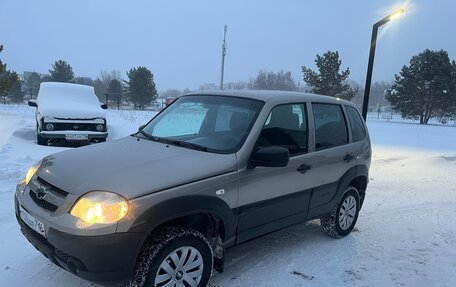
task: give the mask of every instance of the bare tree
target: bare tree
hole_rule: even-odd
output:
[[[250,89],[269,90],[297,91],[298,89],[295,81],[292,76],[292,72],[284,72],[283,70],[277,73],[264,71],[260,71],[255,78],[251,78],[248,86]]]

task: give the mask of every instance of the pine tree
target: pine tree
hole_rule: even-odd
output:
[[[6,99],[8,96],[10,91],[14,84],[18,81],[18,77],[16,73],[11,71],[7,70],[7,65],[3,63],[0,58],[0,97],[4,98],[3,99],[3,102],[6,103]],[[4,51],[3,50],[3,45],[0,45],[0,52]]]
[[[34,72],[32,72],[26,76],[24,80],[25,80],[24,84],[24,88],[28,91],[30,91],[30,95],[32,98],[38,94],[41,81],[42,81],[41,77],[38,73]]]
[[[122,84],[119,80],[115,79],[112,79],[109,84],[107,91],[108,96],[110,100],[115,101],[116,101],[119,109],[120,109],[120,105],[122,101],[123,93],[123,88]]]
[[[303,76],[305,82],[312,88],[311,92],[313,93],[336,97],[343,99],[350,100],[354,97],[358,90],[357,88],[353,88],[345,82],[349,78],[350,71],[348,67],[340,73],[341,60],[339,59],[339,55],[337,51],[335,52],[328,51],[321,56],[317,54],[315,62],[319,71],[318,73],[309,68],[302,66]]]
[[[135,107],[139,107],[141,110],[152,101],[156,99],[157,95],[157,92],[154,81],[154,77],[151,71],[145,67],[139,67],[130,69],[127,74],[129,80],[126,81],[127,87],[127,95],[132,102],[134,103]]]
[[[47,78],[51,81],[58,82],[72,82],[74,78],[74,73],[71,65],[66,62],[66,61],[62,60],[58,60],[52,65],[52,69],[49,70],[49,78]]]
[[[16,81],[12,88],[10,92],[11,96],[11,102],[14,103],[19,103],[23,102],[25,93],[22,89],[22,83],[19,79],[18,81]]]
[[[400,112],[403,118],[415,119],[419,119],[420,124],[427,124],[430,118],[437,116],[452,117],[456,116],[456,63],[450,60],[447,52],[443,50],[437,51],[432,51],[428,49],[423,52],[411,58],[409,66],[403,66],[400,74],[395,76],[395,82],[391,90],[388,91],[386,96],[393,109]]]

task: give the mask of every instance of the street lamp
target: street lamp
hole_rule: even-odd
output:
[[[371,42],[368,64],[366,80],[364,94],[363,106],[362,111],[362,115],[365,121],[367,119],[367,115],[369,98],[371,83],[373,67],[375,52],[377,37],[379,27],[389,22],[398,18],[404,14],[405,10],[404,9],[400,9],[388,15],[373,25],[372,35]]]

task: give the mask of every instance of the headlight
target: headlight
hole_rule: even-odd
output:
[[[114,193],[99,191],[90,192],[79,198],[71,210],[70,214],[80,219],[86,223],[91,224],[99,223],[100,224],[108,224],[117,222],[126,216],[128,209],[128,201],[123,197]]]
[[[46,127],[45,125],[46,130],[50,131],[54,130],[55,127],[54,126],[52,123],[48,123],[47,125],[46,123]]]
[[[26,175],[25,179],[25,183],[28,184],[33,176],[34,176],[36,172],[39,168],[42,162],[41,159],[40,161],[32,165],[29,169]]]
[[[97,131],[101,131],[100,132],[104,130],[104,126],[100,124],[99,123],[96,127]]]

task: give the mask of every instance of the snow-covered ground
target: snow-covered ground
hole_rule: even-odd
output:
[[[344,239],[336,240],[328,237],[319,229],[318,220],[288,228],[249,242],[230,250],[227,254],[226,268],[223,274],[214,273],[210,286],[455,286],[456,278],[456,128],[449,126],[424,126],[399,120],[389,121],[371,119],[368,123],[373,145],[373,158],[366,200],[355,230]],[[22,179],[29,166],[46,155],[66,149],[62,147],[45,147],[36,145],[35,141],[33,109],[25,106],[0,105],[0,233],[0,286],[95,286],[53,265],[29,244],[22,235],[14,216],[13,196],[16,183]],[[132,133],[152,116],[154,112],[118,111],[108,110],[109,141]]]

